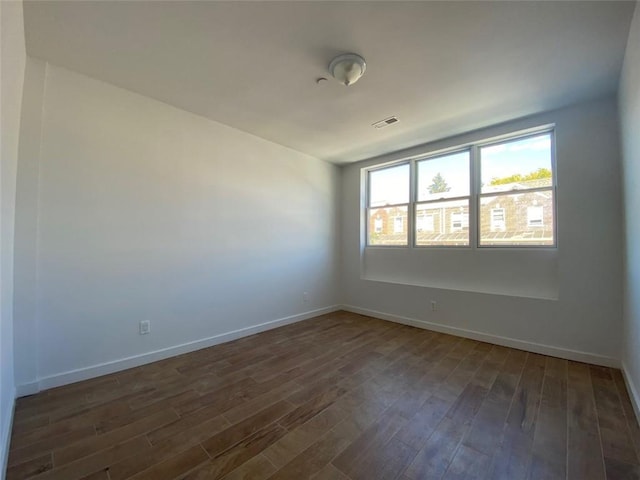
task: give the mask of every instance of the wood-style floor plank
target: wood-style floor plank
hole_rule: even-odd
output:
[[[44,455],[8,468],[6,476],[7,480],[31,477],[48,471],[53,468],[53,463],[52,454],[49,453]]]
[[[536,422],[542,389],[545,366],[545,356],[528,353],[519,383],[515,391],[504,428],[501,445],[493,457],[490,478],[519,479],[525,479],[532,459],[531,451],[533,443]]]
[[[616,385],[618,396],[621,402],[632,439],[635,446],[637,456],[640,458],[640,427],[636,419],[635,414],[629,395],[628,395],[624,378],[620,370],[611,370],[612,376]]]
[[[17,400],[9,457],[8,480],[196,480],[200,479],[251,480],[505,479],[640,480],[640,431],[620,371],[553,358],[397,324],[346,312],[337,312],[219,345],[91,380],[54,389]]]
[[[588,365],[574,362],[569,362],[568,369],[567,406],[568,410],[568,466],[567,478],[571,480],[580,480],[588,478],[595,480],[602,480],[606,478],[596,412],[590,375]]]
[[[566,390],[567,384],[567,361],[547,356],[545,373],[543,381],[541,401],[536,426],[532,451],[533,455],[529,477],[531,480],[554,479],[566,479],[567,439],[567,394]]]
[[[638,454],[634,446],[631,433],[615,383],[613,379],[611,369],[601,367],[591,366],[590,371],[595,401],[606,474],[607,479],[626,478],[632,478],[640,472]]]

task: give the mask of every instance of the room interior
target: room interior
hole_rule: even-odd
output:
[[[540,425],[531,426],[531,458],[521,478],[541,478],[555,459],[543,437],[546,385],[558,385],[565,398],[567,449],[581,455],[575,466],[570,453],[561,454],[559,478],[640,478],[640,229],[636,208],[640,207],[640,9],[636,1],[550,2],[128,2],[54,1],[1,1],[2,52],[0,407],[0,471],[9,478],[117,478],[116,471],[76,469],[82,460],[53,445],[27,458],[29,473],[9,457],[13,445],[35,446],[38,432],[61,434],[48,413],[44,425],[34,412],[50,404],[57,408],[78,394],[91,406],[90,397],[122,385],[166,380],[167,372],[201,382],[223,372],[254,375],[240,380],[256,397],[235,398],[222,419],[182,471],[138,469],[127,478],[312,478],[302,450],[284,460],[271,447],[295,440],[316,452],[302,434],[327,439],[345,419],[347,403],[305,422],[288,413],[269,432],[272,445],[236,465],[225,457],[225,471],[191,470],[216,461],[211,436],[256,410],[276,390],[295,406],[333,378],[316,364],[321,359],[339,370],[346,393],[370,386],[368,375],[401,371],[395,355],[409,355],[401,375],[414,375],[420,360],[434,367],[416,385],[386,383],[409,391],[424,403],[445,358],[457,358],[461,369],[475,367],[457,395],[441,393],[438,401],[465,401],[470,385],[487,395],[500,385],[479,377],[541,370]],[[551,125],[554,133],[555,243],[551,248],[392,248],[367,245],[367,172],[374,168]],[[427,447],[396,436],[377,450],[363,440],[370,431],[362,427],[351,443],[325,442],[339,449],[313,472],[314,478],[469,478],[490,442],[461,443],[437,477],[414,466]],[[275,355],[295,357],[297,392],[288,379],[267,392],[256,388],[278,372],[266,368]],[[332,59],[354,53],[367,63],[361,78],[340,81],[332,75]],[[581,444],[571,445],[571,406],[594,412]],[[375,427],[407,426],[417,404]],[[147,407],[160,389],[155,383],[147,397],[135,397],[125,408]],[[130,451],[153,447],[153,436],[123,442]],[[184,404],[173,405],[158,422],[179,421]],[[511,386],[517,401],[531,375]],[[345,344],[361,348],[358,359],[346,356]],[[536,444],[550,456],[536,465]],[[586,459],[594,448],[598,452],[595,468]],[[67,454],[71,471],[56,463]],[[303,430],[326,420],[325,430]],[[365,349],[358,334],[372,341]]]

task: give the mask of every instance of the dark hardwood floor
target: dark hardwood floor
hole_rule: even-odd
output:
[[[620,371],[563,360],[400,325],[344,312],[340,312],[115,374],[47,391],[17,401],[7,479],[121,480],[128,479],[315,479],[319,480],[426,479],[640,479],[640,433]]]

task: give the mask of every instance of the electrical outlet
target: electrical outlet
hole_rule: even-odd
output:
[[[142,335],[149,334],[150,332],[150,321],[148,320],[143,320],[145,321],[140,321],[139,326],[139,334]]]
[[[436,301],[434,300],[432,300],[431,303],[431,311],[434,312],[438,311],[438,306]]]
[[[303,303],[308,303],[309,301],[309,293],[307,292],[303,292]]]

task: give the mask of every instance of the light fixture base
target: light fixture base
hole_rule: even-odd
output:
[[[333,77],[341,83],[347,86],[351,85],[359,80],[366,71],[366,63],[363,57],[359,55],[351,53],[336,56],[329,64],[329,71]]]

